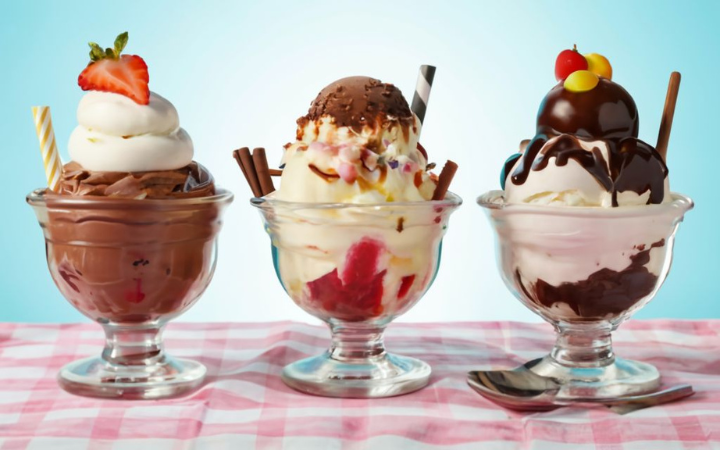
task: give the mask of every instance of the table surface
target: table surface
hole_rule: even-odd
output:
[[[720,320],[697,321],[635,320],[623,325],[615,335],[615,350],[624,357],[650,362],[660,368],[665,384],[691,383],[698,394],[684,401],[619,415],[602,406],[564,408],[544,413],[521,413],[504,410],[470,390],[465,381],[466,371],[483,368],[510,368],[548,352],[554,338],[550,325],[506,322],[391,324],[385,341],[390,351],[422,358],[434,367],[429,387],[402,397],[372,400],[323,398],[304,395],[287,388],[278,375],[285,364],[323,351],[329,343],[329,332],[323,327],[291,322],[255,323],[172,323],[165,332],[167,350],[173,355],[196,359],[208,366],[208,380],[197,392],[183,398],[158,401],[97,400],[69,395],[56,386],[55,376],[61,366],[78,358],[99,354],[104,339],[100,327],[94,324],[0,324],[0,449],[241,449],[250,448],[273,449],[438,449],[540,449],[544,450],[720,449]]]

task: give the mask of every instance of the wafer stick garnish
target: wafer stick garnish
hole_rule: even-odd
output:
[[[669,139],[672,126],[675,108],[679,91],[681,76],[679,72],[672,72],[670,78],[665,103],[661,121],[656,149],[663,159],[665,161],[666,161]]]
[[[238,163],[255,197],[262,197],[262,192],[253,161],[252,157],[248,148],[244,147],[233,152],[234,156]]]
[[[254,149],[252,156],[257,178],[258,179],[263,196],[267,195],[275,191],[275,188],[273,182],[269,173],[269,169],[265,149],[261,147]]]
[[[454,176],[458,168],[457,164],[450,160],[448,160],[444,166],[438,178],[438,183],[435,190],[433,195],[432,200],[443,200],[448,190]]]
[[[269,169],[268,173],[269,173],[270,176],[276,176],[274,177],[281,176],[282,176],[283,171],[279,169]]]
[[[51,119],[50,108],[47,106],[32,107],[32,112],[40,145],[41,153],[44,165],[48,186],[51,191],[58,191],[63,172],[63,167],[57,147]]]

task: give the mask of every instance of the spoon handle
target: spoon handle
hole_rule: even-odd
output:
[[[630,405],[646,407],[658,405],[671,402],[694,395],[693,387],[689,385],[679,385],[667,389],[656,392],[634,396],[627,396],[614,399],[575,399],[567,403],[591,403],[602,404],[608,406],[623,406]]]

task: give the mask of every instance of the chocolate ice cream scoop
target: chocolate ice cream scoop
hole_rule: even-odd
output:
[[[412,123],[413,115],[407,102],[398,88],[391,84],[365,76],[355,76],[341,79],[334,82],[323,89],[311,104],[308,114],[298,119],[298,124],[301,129],[309,122],[318,120],[323,116],[331,116],[336,126],[343,127],[348,126],[359,132],[364,126],[373,127],[377,124],[382,124],[388,121],[396,121],[408,125]]]
[[[537,133],[552,135],[568,134],[587,139],[607,139],[638,138],[639,120],[637,107],[631,95],[620,85],[610,80],[601,78],[595,88],[586,92],[573,92],[564,88],[562,83],[555,86],[546,96],[539,109],[537,120]]]

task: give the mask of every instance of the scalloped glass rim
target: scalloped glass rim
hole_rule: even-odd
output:
[[[357,209],[400,208],[448,207],[459,207],[463,202],[462,198],[456,194],[448,191],[445,199],[433,201],[392,202],[376,203],[323,203],[301,202],[293,202],[276,199],[272,195],[261,197],[254,197],[250,199],[250,203],[254,206],[261,209],[268,208],[299,209],[312,209],[323,210],[346,209],[350,208]]]
[[[504,190],[491,190],[479,196],[476,202],[482,207],[491,210],[503,211],[507,213],[527,213],[545,215],[576,217],[608,218],[625,217],[635,217],[650,216],[665,213],[676,208],[681,215],[695,207],[692,199],[682,194],[671,192],[672,201],[667,203],[636,206],[623,206],[611,208],[576,206],[539,205],[519,203],[506,203],[503,196]]]
[[[134,199],[92,196],[66,196],[60,195],[46,196],[47,188],[40,188],[32,191],[26,197],[26,202],[32,206],[44,206],[51,205],[55,208],[88,209],[98,208],[127,209],[137,209],[172,210],[195,206],[203,204],[220,203],[229,204],[234,198],[233,192],[218,187],[215,195],[210,196],[179,199],[175,198],[161,199]]]

